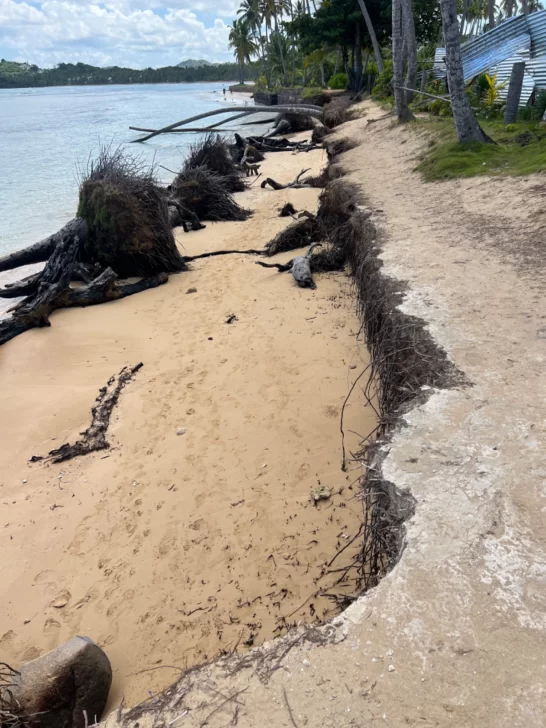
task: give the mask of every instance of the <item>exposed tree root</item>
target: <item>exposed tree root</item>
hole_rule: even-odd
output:
[[[310,170],[308,169],[303,169],[292,182],[286,184],[282,184],[277,182],[271,178],[266,178],[261,184],[262,189],[269,185],[271,187],[275,190],[281,190],[290,188],[293,189],[309,188],[311,185],[301,181],[301,176]]]
[[[168,281],[168,275],[164,273],[129,284],[117,284],[117,274],[109,267],[90,283],[78,288],[71,288],[70,284],[78,250],[79,242],[77,236],[65,240],[57,246],[42,272],[37,290],[12,308],[13,313],[12,317],[0,322],[0,346],[21,333],[32,328],[50,326],[49,316],[55,309],[73,307],[83,307],[119,299],[147,289],[156,287]]]
[[[47,261],[61,240],[68,235],[81,234],[79,218],[75,218],[66,224],[62,229],[45,239],[19,251],[16,251],[0,258],[0,272],[23,266]]]
[[[270,256],[283,252],[305,247],[316,241],[320,238],[320,227],[316,217],[308,213],[291,224],[285,229],[279,233],[270,241],[265,245],[265,255]]]
[[[121,392],[126,385],[143,366],[142,362],[131,368],[125,367],[118,374],[110,378],[106,386],[102,388],[91,411],[92,421],[91,425],[82,433],[82,437],[73,444],[66,443],[60,447],[49,452],[46,459],[54,463],[58,463],[93,452],[110,448],[106,436],[113,410],[118,401]],[[33,456],[30,461],[35,462],[45,459],[40,456]]]
[[[192,256],[185,256],[185,261],[189,262],[194,261],[200,259],[231,254],[248,255],[258,255],[262,256],[265,254],[263,250],[248,249],[250,250],[222,250],[205,253],[200,254]]]

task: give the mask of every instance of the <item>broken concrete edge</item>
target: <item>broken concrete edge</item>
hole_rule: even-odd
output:
[[[345,181],[341,155],[358,145],[355,141],[336,140],[337,134],[329,138],[331,153],[326,175],[328,183],[320,198],[318,217],[325,235],[334,245],[343,246],[353,279],[363,334],[373,362],[371,378],[379,404],[380,426],[363,445],[361,456],[367,471],[361,482],[363,495],[369,497],[375,507],[366,509],[369,534],[381,530],[381,537],[374,547],[375,569],[363,594],[338,616],[321,626],[299,625],[284,636],[273,639],[243,655],[233,654],[208,661],[187,670],[163,692],[126,711],[114,711],[105,723],[105,728],[119,726],[144,728],[159,715],[165,720],[175,720],[199,705],[204,682],[214,679],[225,680],[245,671],[266,683],[296,647],[305,650],[342,642],[348,637],[352,626],[360,623],[369,615],[371,599],[387,588],[406,547],[407,528],[415,512],[416,502],[409,488],[400,488],[393,478],[386,477],[385,466],[393,440],[407,426],[406,417],[422,408],[443,390],[462,387],[470,384],[433,337],[425,320],[407,312],[405,305],[413,293],[406,282],[387,276],[383,268],[382,243],[385,235],[378,213],[367,206],[358,185]],[[375,529],[375,521],[380,521],[380,529]],[[366,529],[362,548],[365,553]]]

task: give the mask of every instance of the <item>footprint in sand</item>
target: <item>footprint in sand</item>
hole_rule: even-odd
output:
[[[43,631],[45,636],[52,637],[56,637],[62,625],[56,620],[52,618],[49,618],[45,621]]]
[[[55,596],[50,603],[49,606],[57,609],[61,609],[67,606],[71,598],[71,594],[69,590],[65,589],[61,589]]]

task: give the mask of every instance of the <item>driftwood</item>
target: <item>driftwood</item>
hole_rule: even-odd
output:
[[[319,243],[312,243],[305,256],[298,256],[291,260],[285,264],[270,264],[259,261],[255,264],[268,268],[275,268],[280,272],[290,272],[299,287],[307,287],[315,289],[316,285],[313,280],[311,272],[311,259],[314,248],[323,244]]]
[[[302,170],[292,182],[286,184],[282,184],[277,182],[271,178],[266,178],[261,184],[262,189],[268,185],[275,190],[281,190],[290,188],[295,189],[308,188],[312,186],[305,182],[301,182],[300,179],[302,175],[309,171],[309,168]]]
[[[297,213],[297,211],[291,202],[287,202],[284,206],[279,209],[279,217],[287,217],[289,216],[294,218]]]
[[[279,106],[275,107],[265,106],[243,107],[234,107],[218,109],[187,118],[175,123],[162,128],[137,139],[133,142],[144,142],[158,135],[171,132],[180,127],[198,120],[212,116],[228,113],[232,111],[240,112],[243,115],[250,115],[258,113],[280,112],[284,111],[319,118],[322,116],[322,108],[317,106],[310,105],[300,106]]]
[[[265,245],[265,252],[268,257],[279,253],[304,247],[309,245],[320,237],[320,227],[317,219],[312,213],[304,212],[299,215],[299,218],[279,233],[270,241]]]
[[[102,387],[91,411],[92,417],[91,425],[82,433],[82,437],[73,444],[65,443],[60,447],[49,452],[46,458],[49,462],[58,463],[93,452],[111,448],[106,437],[112,412],[118,401],[121,392],[127,383],[133,379],[135,375],[143,366],[142,362],[131,368],[124,367],[117,376],[111,377],[104,388]],[[32,456],[31,462],[41,461],[45,458],[41,456]]]
[[[207,227],[201,223],[197,215],[175,199],[169,199],[168,206],[174,209],[169,210],[169,220],[172,227],[182,226],[186,234],[191,230],[199,230]]]
[[[70,288],[73,272],[77,265],[76,260],[79,248],[79,237],[66,234],[64,240],[58,244],[42,272],[35,292],[12,307],[13,316],[0,322],[0,346],[23,332],[33,328],[50,326],[49,316],[56,309],[72,307],[84,307],[118,299],[155,287],[167,282],[168,276],[164,273],[129,284],[117,284],[117,274],[109,268],[88,284],[77,288]]]
[[[45,262],[50,256],[58,244],[66,234],[75,234],[76,230],[80,235],[78,217],[69,222],[59,231],[41,241],[21,250],[8,254],[0,259],[0,272],[9,270],[30,264]]]
[[[268,138],[264,136],[252,136],[245,138],[236,133],[235,135],[235,145],[241,149],[248,145],[262,153],[269,153],[291,151],[306,152],[322,148],[322,145],[305,141],[291,141],[283,137],[279,139],[273,138]]]

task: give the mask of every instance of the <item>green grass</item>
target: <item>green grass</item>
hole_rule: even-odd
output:
[[[501,121],[480,121],[483,129],[497,144],[463,143],[457,143],[453,119],[418,120],[415,127],[430,134],[429,149],[423,156],[417,168],[427,182],[480,175],[493,175],[516,176],[546,171],[546,127],[536,122],[526,122],[520,121],[506,128]],[[523,140],[528,142],[522,145]]]

